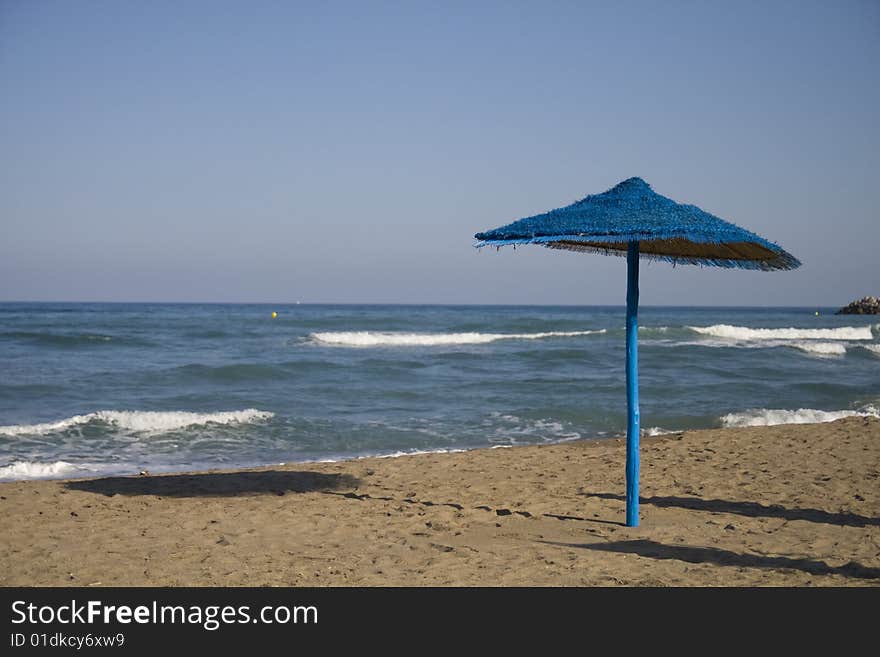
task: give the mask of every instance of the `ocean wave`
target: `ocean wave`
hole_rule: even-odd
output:
[[[788,345],[810,354],[827,357],[830,356],[840,356],[845,355],[847,350],[845,345],[839,343],[819,342],[790,342]]]
[[[396,451],[388,453],[381,453],[374,455],[359,456],[357,459],[377,458],[398,458],[408,456],[412,456],[430,454],[443,454],[462,453],[468,451],[466,448],[439,448],[435,449],[415,449],[407,451]]]
[[[605,329],[594,330],[513,334],[481,333],[477,332],[459,333],[405,333],[364,331],[354,332],[325,332],[311,333],[308,338],[315,343],[327,346],[361,347],[408,346],[436,346],[484,344],[502,340],[530,340],[550,338],[575,337],[605,333]]]
[[[239,363],[219,366],[212,366],[200,364],[188,364],[175,368],[176,372],[188,377],[222,381],[237,381],[260,380],[277,378],[283,374],[279,369],[272,365],[256,363]]]
[[[846,355],[849,344],[836,342],[820,342],[809,340],[787,340],[775,339],[751,340],[734,340],[718,338],[705,338],[698,340],[690,340],[658,343],[662,346],[671,348],[690,347],[732,349],[730,348],[745,349],[791,348],[813,357],[825,358]],[[871,349],[871,345],[857,345]]]
[[[706,327],[688,326],[689,330],[704,335],[736,340],[812,340],[816,339],[833,340],[871,340],[874,338],[871,326],[854,327],[843,327],[823,329],[781,328],[774,329],[754,328],[721,324]]]
[[[52,478],[74,473],[83,469],[83,468],[65,461],[57,461],[49,463],[44,463],[29,461],[17,461],[8,465],[0,467],[0,480],[14,480],[31,479]]]
[[[871,344],[869,345],[859,345],[874,355],[880,357],[880,344]]]
[[[649,437],[653,437],[674,434],[681,433],[680,431],[670,430],[659,427],[651,427],[646,429],[642,429],[641,433]]]
[[[121,336],[114,336],[95,333],[61,333],[34,331],[9,331],[0,333],[0,339],[16,340],[42,346],[60,348],[95,347],[100,345],[123,346],[151,346],[152,342],[138,337],[125,335]]]
[[[435,449],[425,449],[399,450],[387,452],[372,452],[361,454],[354,456],[347,455],[333,456],[317,459],[310,461],[302,461],[297,463],[306,463],[310,462],[319,463],[336,463],[369,459],[392,459],[410,456],[426,455],[463,453],[476,448],[437,448]],[[506,445],[501,445],[495,447],[509,447]],[[290,463],[281,463],[278,465],[287,465]]]
[[[162,433],[177,430],[196,425],[249,423],[267,420],[273,417],[273,413],[250,408],[244,410],[210,413],[205,414],[181,411],[164,412],[150,411],[119,411],[107,410],[74,416],[52,423],[0,426],[0,435],[14,436],[23,435],[44,435],[64,431],[73,427],[93,423],[107,424],[136,433]]]
[[[12,331],[0,333],[0,337],[10,339],[26,341],[51,346],[59,346],[63,347],[70,346],[87,345],[111,341],[113,337],[100,334],[64,334],[47,332],[27,331]]]
[[[858,410],[850,410],[828,411],[801,408],[796,410],[772,409],[753,409],[738,413],[731,413],[720,417],[723,428],[771,426],[786,424],[798,424],[825,423],[849,417],[880,417],[880,408],[870,405]]]
[[[534,437],[547,442],[564,442],[581,439],[581,434],[555,419],[534,419],[522,418],[515,415],[494,412],[482,423],[487,427],[493,427],[493,433],[489,438],[489,443],[521,444],[520,439],[525,438],[525,444],[531,444]]]

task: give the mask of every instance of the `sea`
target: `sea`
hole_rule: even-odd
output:
[[[169,472],[350,459],[368,456],[403,457],[409,454],[605,439],[626,433],[624,308],[591,306],[510,306],[80,303],[1,303],[0,308],[0,480]],[[833,421],[845,416],[880,416],[880,325],[876,316],[837,316],[830,308],[729,308],[641,307],[639,337],[641,420],[645,436],[690,429]]]

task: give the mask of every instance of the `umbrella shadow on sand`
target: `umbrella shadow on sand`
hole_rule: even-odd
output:
[[[652,497],[640,497],[640,503],[663,508],[674,507],[692,510],[734,514],[749,517],[762,517],[789,520],[802,520],[839,526],[862,527],[880,526],[880,518],[864,516],[847,512],[831,512],[808,508],[787,508],[781,505],[773,505],[767,506],[754,502],[670,496],[654,496]],[[626,499],[623,495],[608,493],[582,493],[588,497],[622,501]]]
[[[724,566],[770,569],[794,569],[813,575],[839,575],[844,577],[860,579],[880,579],[880,568],[870,567],[851,561],[841,566],[833,566],[823,561],[815,559],[742,553],[711,547],[680,545],[668,545],[650,540],[639,539],[603,543],[577,544],[550,542],[546,543],[562,547],[578,548],[606,552],[630,554],[661,560],[676,560],[696,564],[712,564]]]
[[[357,487],[361,480],[349,474],[327,474],[316,472],[267,470],[269,471],[187,474],[177,474],[104,478],[87,480],[72,481],[65,484],[66,489],[82,491],[110,496],[117,495],[153,495],[167,497],[212,497],[266,494],[282,495],[290,493],[324,492]]]

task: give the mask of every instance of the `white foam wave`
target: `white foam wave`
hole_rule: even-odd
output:
[[[17,461],[9,465],[0,467],[0,480],[14,480],[31,479],[52,478],[73,473],[81,469],[77,466],[71,463],[64,461],[57,461],[49,463],[43,463],[28,461]]]
[[[717,338],[704,338],[699,340],[675,342],[654,342],[662,346],[680,347],[685,346],[693,346],[707,348],[723,348],[758,349],[782,347],[796,349],[811,356],[824,357],[845,356],[849,348],[862,347],[880,357],[880,345],[870,344],[855,344],[843,342],[821,342],[810,340],[783,340],[779,339],[753,340],[736,340]]]
[[[449,454],[466,452],[471,450],[464,448],[438,448],[436,449],[415,449],[407,451],[382,452],[362,454],[357,456],[343,456],[322,458],[310,462],[323,463],[336,463],[354,460],[377,459],[389,459],[429,454]],[[286,463],[281,463],[278,465],[286,465]]]
[[[771,409],[753,409],[738,413],[731,413],[721,417],[722,426],[726,428],[770,426],[786,424],[802,424],[830,422],[849,417],[880,417],[880,409],[874,406],[867,406],[857,411],[851,410],[829,411],[802,408],[795,410]]]
[[[772,329],[756,328],[720,324],[705,327],[689,326],[687,328],[699,334],[735,340],[812,340],[816,339],[833,340],[873,340],[872,326],[831,328],[825,329],[781,328]]]
[[[549,338],[574,337],[605,333],[605,329],[594,330],[561,332],[547,332],[515,334],[480,333],[476,332],[460,333],[408,333],[360,331],[356,332],[324,332],[312,333],[309,337],[312,341],[323,345],[348,347],[413,346],[441,346],[491,343],[500,340],[531,340]]]
[[[804,352],[820,356],[840,356],[845,355],[847,350],[845,345],[839,343],[819,342],[790,342],[790,346],[794,347]]]
[[[664,429],[660,427],[652,427],[647,429],[643,429],[642,433],[647,436],[652,437],[680,433],[680,431],[676,431],[672,430]]]
[[[520,444],[532,444],[532,438],[536,437],[546,442],[566,442],[581,439],[581,434],[566,428],[561,421],[550,419],[526,419],[513,415],[495,412],[491,414],[491,419],[484,422],[487,427],[500,422],[506,426],[495,426],[493,433],[489,438],[490,443],[496,443],[500,442],[511,445]],[[525,441],[519,440],[526,437]]]
[[[275,414],[251,408],[242,410],[211,413],[199,413],[179,411],[168,412],[146,411],[119,411],[107,410],[74,416],[52,423],[0,426],[0,434],[9,436],[28,435],[44,435],[66,430],[75,426],[98,422],[112,425],[136,433],[162,433],[197,425],[250,423],[270,419]]]
[[[668,332],[669,328],[668,326],[639,326],[638,329],[640,331],[649,332],[657,332],[664,333]]]
[[[364,456],[358,457],[359,459],[374,458],[397,458],[411,456],[430,454],[444,454],[461,453],[469,451],[463,448],[451,449],[438,448],[433,450],[422,450],[416,449],[409,451],[395,451],[395,452],[379,454],[374,456]]]

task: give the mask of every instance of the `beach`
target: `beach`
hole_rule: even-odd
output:
[[[880,418],[851,417],[828,423],[697,430],[642,439],[641,527],[624,527],[624,444],[621,439],[579,440],[563,443],[277,466],[243,470],[66,480],[37,480],[0,483],[0,585],[11,586],[659,586],[873,586],[880,582]]]

